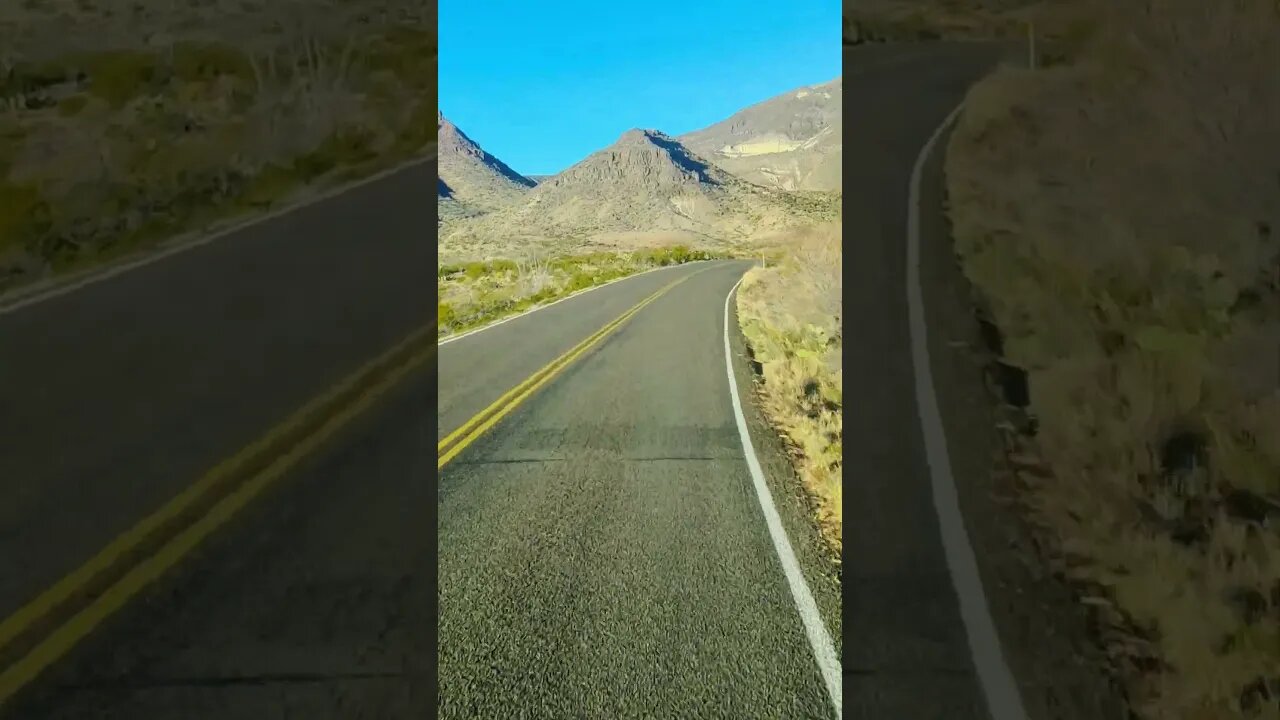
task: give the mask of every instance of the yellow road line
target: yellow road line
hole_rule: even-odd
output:
[[[710,268],[704,268],[669,283],[645,298],[624,313],[507,392],[447,436],[438,445],[438,471],[464,449],[519,405],[534,392],[553,378],[562,370],[649,304],[678,284]]]
[[[0,705],[47,667],[61,657],[105,619],[125,605],[134,595],[175,565],[187,554],[263,491],[350,421],[365,410],[430,356],[432,348],[414,356],[408,363],[401,365],[328,420],[318,429],[241,486],[220,500],[202,517],[165,544],[153,555],[135,566],[94,601],[56,629],[25,656],[0,674]]]
[[[667,290],[673,284],[669,284],[649,296],[598,331],[579,343],[520,383],[506,392],[496,400],[438,442],[438,453],[443,452],[446,448],[480,422],[489,414],[495,411],[543,375],[552,371],[569,356],[579,349],[585,347],[605,334],[614,327],[632,315],[643,305]]]
[[[195,528],[208,526],[210,518],[221,512],[225,514],[208,529],[220,525],[233,513],[280,473],[310,451],[435,352],[435,347],[429,343],[435,332],[434,324],[419,330],[342,381],[332,389],[307,404],[245,449],[218,465],[176,497],[113,540],[103,550],[0,623],[0,649],[9,643],[141,546],[149,538],[167,524],[176,520],[251,463],[261,460],[268,451],[302,432],[317,416],[346,395],[356,396],[311,433],[302,435],[287,452],[215,506],[210,512],[160,548],[154,556],[142,562],[91,604],[57,629],[30,653],[0,674],[0,704],[43,669],[160,572],[146,574],[146,580],[133,586],[143,567],[156,567],[157,557],[172,556],[173,562],[163,563],[162,572],[191,548],[174,551],[184,541],[193,546],[209,532],[199,533],[194,541],[187,540]],[[366,389],[361,388],[381,371],[387,376]],[[229,499],[244,498],[228,507]],[[97,617],[86,626],[86,617]],[[130,589],[122,594],[122,585]],[[411,351],[406,359],[399,357]]]

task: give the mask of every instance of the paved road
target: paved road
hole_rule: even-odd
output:
[[[664,270],[604,289],[440,349],[440,419],[445,434],[545,363],[666,283],[685,277],[444,466],[439,479],[439,649],[440,717],[759,718],[831,717],[833,711],[753,490],[734,418],[724,359],[724,298],[750,264],[730,261]],[[516,345],[530,352],[501,352]]]
[[[815,668],[746,483],[719,365],[717,303],[741,269],[716,267],[674,288],[446,466],[440,477],[440,717],[491,717],[512,706],[528,717],[558,717],[576,711],[590,717],[819,717],[829,713]],[[906,194],[911,168],[923,144],[997,54],[988,46],[855,48],[846,54],[846,89],[853,112],[845,133],[851,165],[846,171],[846,244],[851,323],[859,329],[845,359],[850,383],[847,527],[844,572],[843,716],[866,718],[987,718],[937,525],[915,407],[905,303]],[[514,326],[441,352],[440,438],[503,392],[665,281],[651,277],[588,303],[548,310],[537,333]],[[529,354],[503,353],[516,345]],[[554,342],[529,341],[555,334]]]
[[[308,401],[430,321],[431,210],[421,199],[433,182],[433,163],[428,162],[330,199],[70,293],[0,314],[0,475],[4,494],[0,517],[0,621],[93,556],[109,542]],[[412,428],[431,425],[422,409],[434,404],[432,382],[426,376],[408,396],[421,424],[393,423],[384,438],[350,441],[349,454],[373,453],[372,446],[400,447],[400,465],[380,479],[428,478],[429,468],[415,473]],[[115,676],[116,667],[138,672],[122,655],[138,648],[138,636],[107,627],[104,654],[84,656],[64,678],[94,682]],[[15,711],[10,717],[94,717],[69,693],[43,711]],[[16,659],[20,644],[0,649],[0,670]],[[107,706],[104,717],[154,717]],[[229,583],[209,597],[238,597]],[[370,462],[394,463],[394,454]]]
[[[845,444],[844,632],[850,640],[843,661],[846,718],[944,718],[952,720],[987,718],[938,527],[915,401],[905,283],[907,188],[915,158],[934,130],[963,97],[967,87],[995,61],[998,51],[988,46],[963,44],[930,48],[845,48],[847,74],[863,60],[877,63],[873,70],[847,80],[846,95],[852,114],[846,121],[844,190],[846,327],[854,327],[844,358],[845,397],[858,399],[845,405]],[[937,215],[941,207],[924,210]]]
[[[424,272],[435,255],[427,238],[433,215],[420,196],[433,181],[431,162],[408,171],[83,289],[0,316],[0,476],[5,495],[0,518],[0,618],[8,614],[98,550],[111,539],[308,400],[430,320],[431,281]]]
[[[831,703],[765,525],[737,437],[724,362],[722,301],[746,265],[720,262],[663,270],[604,288],[439,348],[438,366],[420,371],[257,502],[1,709],[4,718],[425,717],[437,707],[441,717],[831,717]],[[75,309],[77,294],[0,317],[0,383],[19,402],[0,409],[0,474],[16,501],[0,509],[0,560],[19,571],[0,576],[0,607],[12,608],[290,410],[420,324],[428,295],[418,213],[426,168],[255,232],[278,249],[251,251],[249,237],[203,249],[83,291],[92,300]],[[842,655],[846,718],[964,718],[984,715],[935,528],[912,398],[902,270],[906,182],[916,151],[990,57],[986,49],[962,47],[909,53],[857,74],[858,52],[845,56],[849,104],[874,109],[849,120],[845,218],[852,315],[859,336],[846,357],[851,396],[843,633],[853,641]],[[519,382],[673,279],[684,277],[452,458],[433,488],[425,449],[434,424],[438,441]],[[807,559],[804,538],[792,535],[839,652],[839,604]],[[368,244],[368,253],[350,253],[353,236]]]

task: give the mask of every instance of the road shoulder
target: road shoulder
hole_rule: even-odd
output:
[[[264,211],[236,213],[218,217],[204,224],[188,228],[165,239],[81,269],[58,274],[0,292],[0,315],[4,315],[156,263],[172,256],[196,249],[278,218],[282,218],[340,195],[415,168],[435,160],[435,147],[432,143],[413,158],[350,180],[339,179],[336,173],[296,189],[275,206]]]
[[[730,301],[729,336],[732,365],[744,416],[757,457],[796,557],[835,646],[837,656],[843,658],[841,566],[837,558],[833,558],[813,519],[812,503],[794,469],[783,440],[761,411],[758,399],[760,376],[752,368],[753,356],[739,325],[737,303]]]
[[[1001,402],[990,378],[995,357],[984,343],[975,311],[975,295],[957,260],[945,211],[943,163],[948,132],[924,165],[921,192],[921,270],[933,376],[957,490],[992,615],[1030,719],[1110,720],[1127,717],[1106,670],[1106,660],[1096,641],[1091,615],[1040,548],[1045,547],[1042,533],[1028,522],[1019,502],[1018,480],[999,424],[1008,418],[1008,408]]]

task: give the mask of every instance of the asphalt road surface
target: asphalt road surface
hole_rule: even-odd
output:
[[[423,272],[435,255],[426,237],[433,215],[419,197],[434,181],[432,162],[76,291],[0,315],[0,476],[5,498],[0,507],[0,619],[92,555],[114,537],[298,407],[429,320],[433,288]]]
[[[441,348],[439,417],[442,437],[559,354],[668,283],[677,282],[445,465],[439,478],[439,717],[758,718],[832,717],[832,707],[755,496],[735,421],[725,360],[723,308],[726,296],[751,263],[741,261],[690,265],[656,272],[602,289]]]
[[[558,717],[828,717],[832,712],[749,486],[726,395],[718,304],[742,269],[727,264],[702,271],[659,298],[446,464],[440,476],[440,717]],[[915,405],[905,281],[907,190],[912,166],[927,139],[999,53],[988,45],[853,48],[846,53],[846,93],[853,113],[846,130],[845,216],[849,343],[845,359],[847,387],[846,519],[842,662],[844,718],[988,718],[938,529]],[[443,438],[510,388],[666,281],[654,275],[551,310],[534,323],[509,325],[441,349],[439,437]]]
[[[289,476],[103,622],[0,708],[2,718],[418,718],[524,717],[831,718],[833,707],[754,492],[733,412],[724,356],[724,300],[746,263],[704,263],[662,270],[614,284],[440,347],[436,357],[294,467]],[[7,494],[0,516],[0,619],[283,417],[428,321],[427,244],[429,165],[71,294],[0,316],[0,478]],[[841,648],[839,603],[806,563],[805,538],[791,535],[842,662],[846,718],[978,718],[984,711],[934,523],[912,394],[902,269],[907,178],[920,146],[993,56],[980,46],[846,52],[846,95],[855,111],[846,128],[846,244],[852,341],[845,359],[849,398],[843,631],[853,642]],[[434,424],[439,444],[505,393],[677,278],[681,278],[495,421],[465,435],[433,484],[425,446]],[[778,465],[761,441],[762,465]]]
[[[846,347],[843,362],[846,398],[844,421],[845,445],[843,601],[845,635],[849,640],[843,657],[845,718],[941,718],[959,720],[989,718],[941,540],[917,411],[906,300],[906,227],[908,188],[913,164],[932,133],[963,99],[968,86],[996,61],[1000,50],[987,45],[959,44],[938,46],[845,48],[846,96],[851,115],[845,120],[844,233]],[[938,206],[921,209],[933,217],[943,212]],[[867,72],[853,70],[864,62]]]
[[[431,210],[421,199],[434,184],[433,163],[428,162],[209,243],[43,302],[0,313],[0,563],[0,622],[103,549],[108,543],[313,398],[430,321]],[[340,612],[343,595],[378,591],[376,544],[363,545],[358,567],[344,565],[340,547],[318,549],[308,558],[303,537],[271,546],[284,553],[257,578],[246,565],[272,558],[256,549],[201,562],[192,583],[166,582],[123,618],[112,618],[69,656],[0,711],[12,718],[280,717],[276,710],[263,714],[249,701],[229,713],[221,701],[171,688],[172,704],[140,688],[152,671],[149,658],[163,657],[162,683],[182,683],[175,676],[319,671],[334,662],[303,641],[320,642],[336,629],[320,627],[323,612]],[[431,422],[424,409],[434,405],[434,370],[423,369],[369,423],[381,423],[382,432],[344,437],[331,474],[316,475],[358,499],[343,501],[332,491],[303,496],[313,504],[306,528],[334,511],[351,523],[377,508],[375,482],[393,483],[387,512],[399,512],[411,480],[426,484],[431,470],[413,465]],[[232,650],[238,632],[256,634],[255,619],[273,630],[261,649]],[[13,666],[30,646],[0,642],[0,671]],[[168,642],[189,643],[198,657],[179,659]],[[425,574],[431,571],[432,548],[417,541]],[[340,466],[355,461],[376,476],[370,480]],[[307,503],[286,500],[279,509],[295,513]],[[395,624],[390,608],[369,621]],[[274,531],[286,519],[274,516],[260,532]],[[246,617],[250,610],[281,617]],[[333,717],[334,704],[315,717]],[[298,602],[313,603],[312,618]]]

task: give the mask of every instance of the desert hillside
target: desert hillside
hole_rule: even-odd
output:
[[[484,150],[440,112],[438,118],[437,165],[441,187],[440,198],[464,204],[482,211],[494,209],[516,202],[536,183],[514,171],[504,163]]]
[[[679,141],[714,164],[756,184],[786,190],[808,190],[839,191],[841,187],[841,133],[842,79],[832,81],[791,91],[749,107],[714,125],[679,136]]]
[[[568,169],[537,184],[514,203],[442,224],[439,241],[442,257],[481,257],[513,247],[582,248],[648,244],[676,239],[696,245],[722,245],[766,231],[833,217],[839,202],[834,194],[792,194],[750,183],[707,161],[673,138],[659,131],[634,129],[623,133],[615,143],[594,153]]]

